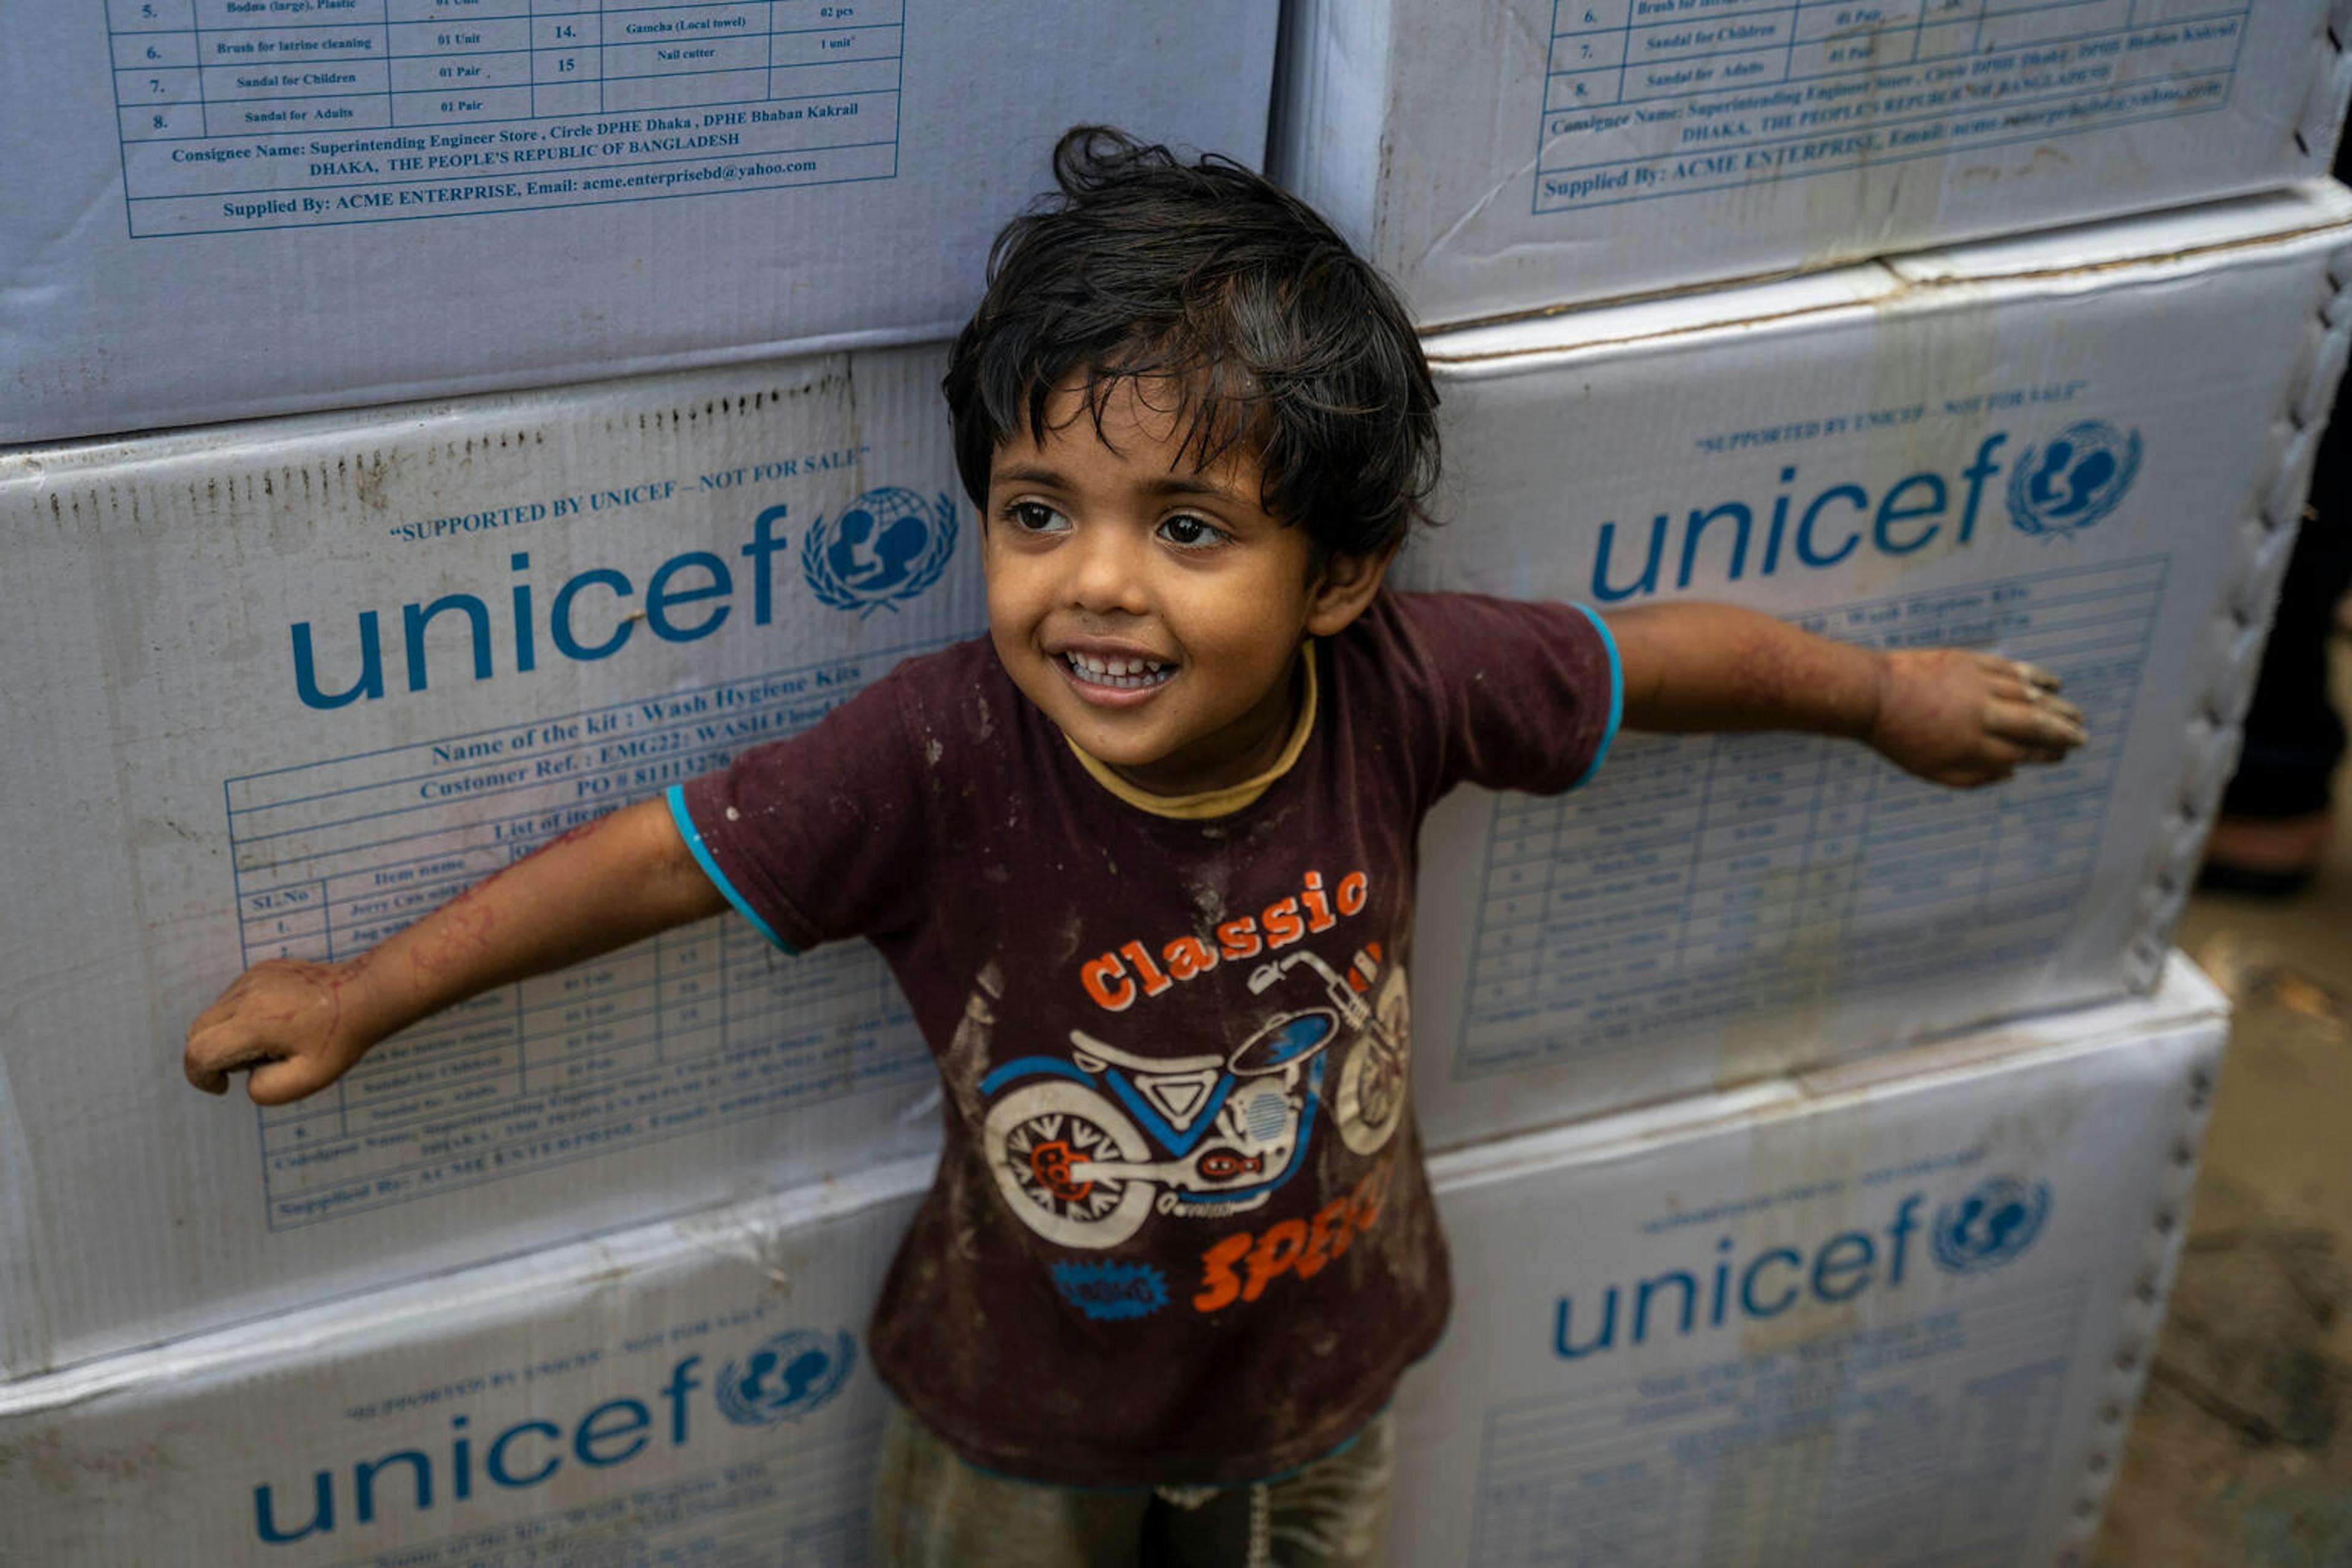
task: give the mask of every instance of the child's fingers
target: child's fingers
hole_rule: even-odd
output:
[[[2055,674],[2038,665],[1995,653],[1977,653],[1976,659],[1979,668],[1990,674],[2011,677],[2026,686],[2053,692],[2061,689],[2062,682]]]
[[[192,1041],[200,1035],[234,1017],[240,1008],[250,987],[250,971],[246,975],[242,975],[213,1003],[195,1016],[188,1027],[188,1038]]]
[[[2030,688],[2054,694],[2061,689],[2063,683],[2054,673],[2026,661],[2010,661],[2015,675]]]
[[[2011,699],[2036,710],[2058,715],[2080,727],[2084,721],[2085,715],[2079,706],[2055,695],[2053,691],[2044,687],[2015,683],[2012,689],[2014,695]]]
[[[1981,750],[1981,754],[2000,771],[2005,777],[2017,764],[2027,760],[2033,748],[2026,742],[2001,736],[1989,736]]]
[[[299,1057],[268,1060],[254,1067],[247,1080],[247,1092],[256,1105],[273,1106],[298,1100],[323,1086],[333,1075],[322,1073],[319,1063]]]
[[[2077,705],[2055,695],[2059,688],[2057,678],[2037,667],[1993,656],[1985,656],[1979,664],[1991,695],[2001,700],[2049,710],[2080,724],[2085,716]]]
[[[2037,706],[2071,722],[2079,728],[2086,728],[2086,717],[2084,710],[2076,704],[2045,694],[2038,694]]]
[[[1982,720],[1985,733],[2026,749],[2060,754],[2073,748],[2086,744],[2090,736],[2078,717],[2071,717],[2052,707],[1995,701],[1988,704]]]
[[[2010,738],[1989,731],[1966,759],[1956,761],[1928,776],[1948,786],[1968,788],[2005,781],[2020,765],[2057,763],[2065,761],[2072,747],[2042,743],[2029,738]]]
[[[217,1095],[226,1092],[229,1073],[280,1060],[284,1054],[247,1029],[223,1027],[199,1034],[193,1032],[184,1053],[184,1074],[194,1088]]]
[[[265,961],[241,973],[212,1004],[196,1016],[189,1026],[189,1038],[239,1017],[290,1009],[311,997],[317,991],[316,964],[278,959]]]
[[[1979,653],[1974,658],[1975,670],[1990,689],[2005,696],[2015,694],[2020,700],[2028,688],[2018,671],[2016,661],[1994,655]]]

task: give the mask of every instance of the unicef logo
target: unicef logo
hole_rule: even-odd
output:
[[[723,1415],[739,1426],[772,1426],[788,1419],[796,1421],[830,1402],[840,1392],[855,1363],[855,1337],[845,1330],[831,1335],[809,1331],[790,1331],[771,1338],[740,1360],[726,1363],[714,1392]]]
[[[932,504],[907,488],[885,487],[865,492],[831,521],[820,516],[805,536],[801,556],[803,574],[814,595],[828,606],[869,615],[877,608],[897,609],[897,602],[914,598],[938,581],[952,552],[958,530],[956,506],[944,492]]]
[[[2127,436],[2104,421],[2090,420],[2068,426],[2042,447],[2027,446],[2011,477],[2007,495],[2011,521],[2021,531],[2034,534],[2063,534],[2086,528],[2110,513],[2133,483],[2142,453],[2142,440],[2136,429]]]
[[[1980,1272],[2006,1264],[2025,1251],[2036,1237],[2047,1215],[2051,1196],[2047,1183],[2027,1184],[2009,1177],[1995,1177],[1981,1184],[1965,1197],[1938,1210],[1932,1242],[1937,1264],[1955,1273]]]

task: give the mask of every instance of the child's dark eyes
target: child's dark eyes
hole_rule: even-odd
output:
[[[1035,535],[1066,532],[1074,526],[1068,517],[1051,505],[1037,500],[1016,500],[1004,504],[1000,512],[1012,531],[1020,533]],[[1181,549],[1195,550],[1210,548],[1231,542],[1230,533],[1200,517],[1180,513],[1162,520],[1156,528],[1158,537]]]
[[[1028,532],[1049,532],[1065,525],[1060,513],[1051,507],[1036,501],[1013,501],[1004,509],[1006,519],[1015,529]]]
[[[1200,518],[1187,514],[1180,514],[1164,520],[1160,525],[1159,533],[1171,543],[1183,547],[1197,548],[1225,542],[1230,537],[1222,530]]]

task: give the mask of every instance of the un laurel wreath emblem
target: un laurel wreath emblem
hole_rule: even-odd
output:
[[[2025,447],[2010,478],[2006,496],[2012,523],[2025,533],[2059,536],[2089,527],[2112,511],[2131,486],[2142,456],[2143,442],[2137,429],[2126,435],[2105,421],[2086,420],[2067,426],[2043,445]]]
[[[856,1340],[846,1330],[829,1334],[813,1331],[790,1331],[767,1339],[746,1356],[726,1363],[715,1388],[716,1400],[727,1419],[739,1426],[761,1426],[803,1418],[831,1401],[840,1392],[856,1363]]]
[[[827,606],[869,616],[877,609],[897,610],[898,602],[914,599],[940,579],[952,552],[958,531],[957,510],[952,498],[942,492],[932,505],[909,489],[887,486],[866,491],[833,518],[818,517],[804,537],[800,563],[813,594]]]

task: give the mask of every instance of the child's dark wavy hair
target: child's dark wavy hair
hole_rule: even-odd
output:
[[[1402,542],[1437,479],[1436,395],[1409,318],[1389,285],[1306,205],[1232,161],[1211,154],[1192,164],[1105,126],[1077,126],[1060,138],[1053,160],[1060,197],[1046,196],[1005,227],[992,250],[986,296],[956,343],[944,384],[962,482],[982,508],[995,449],[1018,431],[1044,439],[1047,398],[1056,387],[1079,380],[1098,434],[1107,398],[1121,382],[1164,381],[1152,404],[1177,398],[1181,451],[1204,468],[1243,446],[1263,470],[1262,506],[1286,524],[1302,523],[1322,552],[1374,553]]]

